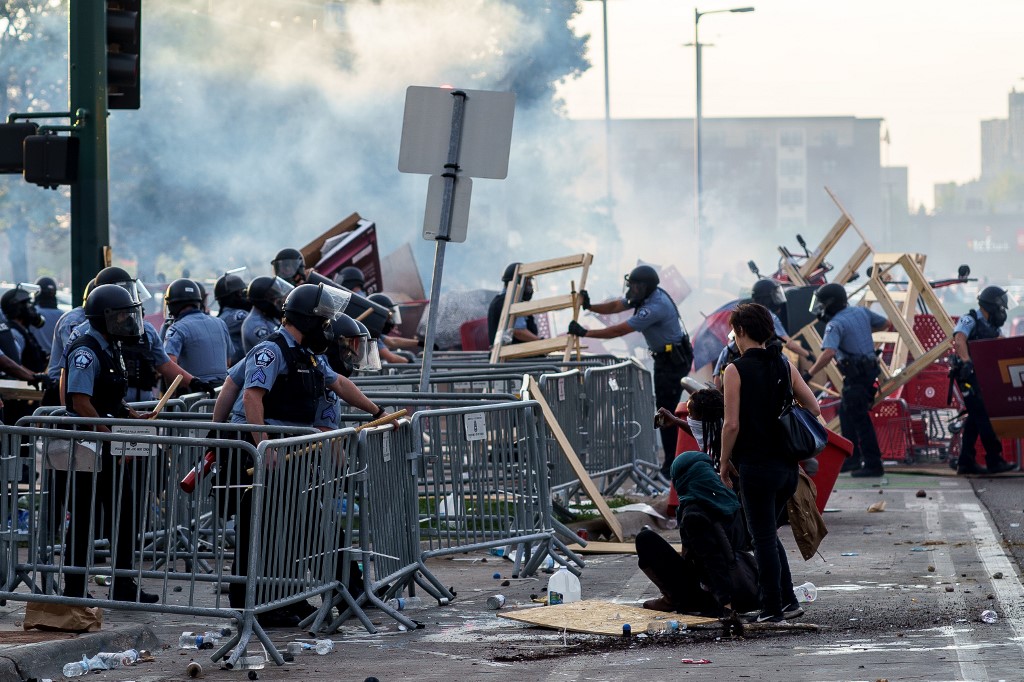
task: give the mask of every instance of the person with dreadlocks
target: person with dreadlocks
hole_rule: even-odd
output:
[[[747,549],[749,545],[737,495],[722,483],[716,470],[720,455],[722,422],[724,415],[723,395],[716,389],[703,389],[692,394],[687,402],[688,418],[684,422],[662,407],[655,419],[659,426],[676,426],[690,430],[703,451],[683,452],[674,458],[670,470],[672,481],[679,498],[677,518],[683,551],[681,556],[656,532],[646,528],[635,537],[639,567],[661,591],[661,596],[644,602],[645,609],[696,613],[730,622],[737,622],[737,613],[756,608],[759,602],[756,563],[753,556]]]

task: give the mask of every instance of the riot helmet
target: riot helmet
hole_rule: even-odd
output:
[[[127,271],[119,267],[113,266],[105,268],[98,273],[95,280],[97,286],[107,284],[115,284],[127,290],[137,302],[144,303],[152,298],[152,296],[146,287],[138,280],[130,276]]]
[[[839,312],[847,306],[847,293],[844,287],[838,283],[828,283],[818,288],[812,297],[809,310],[820,321],[827,322]]]
[[[40,328],[46,323],[38,312],[30,294],[30,290],[35,289],[36,285],[26,284],[19,284],[18,286],[4,293],[0,300],[0,308],[7,319],[16,321],[20,324]]]
[[[359,329],[360,333],[358,337],[356,337],[358,342],[353,349],[354,353],[354,365],[356,369],[363,371],[375,371],[380,370],[381,366],[378,344],[377,340],[372,338],[368,328],[360,321],[354,320]]]
[[[128,290],[116,284],[102,284],[95,287],[89,294],[84,307],[85,315],[91,326],[107,336],[117,340],[136,341],[144,335],[142,304],[136,300]]]
[[[305,281],[305,263],[302,254],[297,250],[293,248],[285,248],[278,252],[274,259],[271,263],[274,269],[275,276],[279,277],[289,282]]]
[[[200,308],[203,300],[203,295],[197,283],[192,280],[182,278],[173,281],[167,288],[164,295],[165,315],[170,319],[176,319],[184,309],[189,307]]]
[[[58,307],[57,300],[57,282],[52,278],[43,276],[37,279],[36,284],[39,288],[34,297],[36,307],[56,309]]]
[[[279,320],[282,318],[284,302],[289,293],[295,288],[289,283],[279,277],[270,277],[262,276],[252,279],[246,288],[246,297],[252,306],[268,317]]]
[[[988,321],[994,328],[998,329],[1006,322],[1009,303],[1009,299],[1007,291],[997,286],[988,286],[980,292],[977,299],[980,308],[988,313]]]
[[[388,334],[393,330],[395,326],[401,324],[401,315],[399,307],[393,301],[390,297],[382,293],[374,293],[367,299],[390,310],[391,314],[388,319],[384,324],[382,330],[382,334]]]
[[[227,273],[215,282],[214,295],[221,309],[228,308],[242,309],[247,311],[251,309],[252,305],[245,297],[246,284],[242,278],[235,274]]]
[[[787,302],[785,294],[779,282],[772,279],[760,279],[754,283],[751,292],[751,298],[754,302],[774,311]]]
[[[301,345],[318,354],[325,353],[334,337],[330,322],[343,313],[351,297],[350,293],[334,287],[326,287],[322,284],[302,284],[289,293],[284,305],[284,321],[295,327],[303,336]]]
[[[93,277],[86,285],[83,292],[82,305],[83,307],[90,292],[96,285],[96,281]]]
[[[522,264],[519,262],[514,262],[507,265],[502,276],[502,282],[506,284],[512,281],[514,276],[516,267]]]
[[[325,354],[331,367],[342,376],[350,377],[355,368],[355,355],[359,346],[360,326],[354,319],[343,313],[330,322],[333,338]]]
[[[624,277],[626,292],[626,299],[629,306],[636,308],[640,307],[643,303],[658,287],[660,279],[654,268],[648,265],[639,265]]]
[[[365,283],[365,278],[361,269],[354,266],[347,266],[341,270],[336,279],[341,286],[357,293],[361,292]]]

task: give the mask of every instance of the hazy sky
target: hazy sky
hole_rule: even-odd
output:
[[[1024,91],[1024,0],[765,0],[733,3],[711,0],[696,6],[703,11],[754,5],[754,13],[706,15],[700,19],[701,42],[715,44],[703,52],[703,116],[809,116],[848,115],[884,118],[890,134],[890,145],[881,147],[883,163],[909,166],[910,206],[933,205],[933,183],[974,179],[980,171],[980,120],[1007,117],[1007,96],[1013,86]],[[693,117],[695,98],[694,50],[682,45],[693,40],[694,4],[677,0],[608,0],[611,117]],[[589,56],[594,66],[581,78],[560,88],[572,118],[601,118],[604,113],[602,20],[601,1],[585,0],[575,28],[591,35]]]

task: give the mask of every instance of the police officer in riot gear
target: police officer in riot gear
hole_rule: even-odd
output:
[[[217,280],[214,289],[214,296],[219,306],[218,317],[226,324],[231,341],[231,358],[229,364],[233,365],[244,357],[242,338],[242,326],[253,305],[245,297],[246,284],[238,275],[227,273]]]
[[[228,361],[231,350],[231,340],[224,320],[202,313],[202,292],[197,283],[187,279],[177,279],[169,285],[164,294],[166,318],[173,321],[167,331],[165,339],[165,350],[170,358],[191,374],[216,387],[223,383],[227,373]]]
[[[355,266],[347,266],[341,270],[339,274],[335,278],[341,286],[353,292],[364,295],[365,276],[361,269]]]
[[[32,330],[36,335],[40,345],[48,352],[51,346],[55,327],[62,314],[58,308],[57,295],[57,285],[54,279],[47,277],[41,277],[37,279],[36,284],[39,288],[34,295],[35,306],[44,320],[44,325],[40,328]]]
[[[998,286],[989,286],[981,291],[977,299],[979,310],[972,310],[960,317],[954,329],[953,344],[955,355],[951,368],[951,376],[959,385],[967,413],[963,424],[961,449],[956,468],[958,474],[996,474],[1011,470],[1013,466],[1003,458],[1001,441],[995,434],[980,392],[968,346],[968,341],[999,338],[1000,328],[1006,321],[1009,304],[1008,293]],[[976,461],[976,443],[979,437],[985,450],[987,469],[979,466]]]
[[[488,337],[493,347],[509,285],[513,279],[516,267],[522,263],[513,262],[506,267],[502,276],[503,288],[501,292],[492,299],[489,305],[487,317],[488,327]],[[512,344],[539,340],[538,329],[534,316],[519,316],[515,318],[512,333]],[[523,283],[522,300],[527,301],[531,300],[534,292],[532,278],[526,278]]]
[[[281,277],[255,277],[249,284],[246,290],[246,298],[253,307],[242,325],[241,333],[243,352],[248,353],[251,349],[264,340],[279,327],[282,318],[284,301],[294,287]]]
[[[587,291],[580,290],[581,308],[600,314],[612,314],[633,308],[633,316],[624,322],[603,329],[589,330],[574,321],[569,323],[568,334],[604,339],[615,338],[637,331],[642,333],[654,359],[654,388],[657,407],[675,411],[682,392],[680,381],[689,373],[693,357],[693,352],[689,337],[683,330],[675,302],[659,285],[661,280],[652,266],[642,265],[633,269],[625,278],[626,292],[624,297],[592,305]],[[671,464],[676,454],[676,427],[660,429],[665,459],[661,471],[667,479]]]
[[[20,353],[18,363],[36,373],[42,372],[47,368],[48,356],[47,351],[42,348],[32,330],[42,328],[46,322],[36,309],[31,294],[19,284],[17,287],[6,292],[0,298],[0,307],[14,336],[15,342]]]
[[[70,415],[89,418],[127,417],[146,418],[132,411],[125,402],[128,384],[122,353],[122,344],[137,344],[144,332],[142,305],[123,287],[110,284],[96,286],[89,294],[84,309],[89,328],[71,342],[67,349],[67,367],[65,371],[64,398]],[[67,476],[73,476],[74,491],[68,498],[71,523],[66,532],[65,543],[68,564],[85,567],[90,551],[89,525],[108,530],[112,560],[116,569],[129,570],[133,568],[133,519],[136,500],[133,492],[134,474],[122,471],[131,464],[124,458],[113,458],[109,442],[102,445],[101,464],[95,473],[58,473],[55,490],[66,490]],[[114,600],[155,603],[159,598],[142,590],[133,578],[115,577],[112,591]],[[64,595],[76,597],[86,597],[85,575],[66,574]],[[96,510],[103,510],[104,524],[89,522]],[[96,425],[96,431],[109,432],[109,427]],[[116,522],[117,534],[109,531]]]
[[[203,392],[213,396],[214,389],[210,384],[184,370],[167,355],[158,331],[147,321],[143,321],[143,333],[139,338],[122,343],[122,351],[128,384],[127,399],[131,402],[152,400],[158,377],[162,378],[168,385],[178,376],[182,376],[182,383],[189,392]],[[106,284],[114,284],[128,291],[130,296],[140,305],[152,297],[141,282],[133,278],[123,269],[116,267],[108,267],[100,271],[95,278],[96,287]],[[88,330],[90,324],[88,320],[75,327],[68,337],[69,343]],[[60,366],[66,366],[66,351]]]
[[[829,283],[818,288],[813,296],[810,309],[826,326],[822,342],[822,353],[804,376],[812,376],[823,368],[834,358],[844,378],[839,412],[842,435],[853,442],[853,456],[848,460],[844,470],[851,470],[854,477],[879,477],[884,474],[880,450],[876,433],[869,414],[876,392],[875,381],[880,372],[871,332],[885,329],[889,323],[886,319],[864,307],[849,307],[845,288],[837,283]]]
[[[91,290],[95,285],[95,278],[88,282],[84,290],[82,304],[61,315],[55,327],[50,350],[48,366],[46,371],[53,387],[44,393],[43,404],[47,406],[56,406],[61,404],[62,399],[58,387],[64,362],[64,352],[70,337],[76,327],[85,321],[84,304]]]
[[[397,350],[414,351],[421,348],[421,342],[414,339],[408,339],[397,336],[391,336],[391,333],[401,321],[400,311],[391,298],[383,293],[375,293],[367,297],[370,301],[388,309],[391,313],[382,328],[380,337],[376,341],[378,351],[381,361],[392,364],[403,364],[411,362],[410,357],[394,352]]]
[[[273,267],[275,276],[295,286],[306,282],[306,274],[304,258],[299,250],[292,248],[285,248],[278,252],[274,259],[271,263]]]

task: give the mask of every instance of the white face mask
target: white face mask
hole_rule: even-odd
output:
[[[687,416],[687,423],[702,452],[704,449],[704,442],[702,426],[702,422],[691,418]]]

